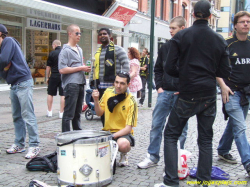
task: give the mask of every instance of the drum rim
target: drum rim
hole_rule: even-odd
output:
[[[96,143],[109,142],[107,141],[112,140],[112,134],[108,131],[89,130],[78,130],[76,131],[71,131],[60,133],[59,132],[55,138],[58,145],[58,143],[61,144],[66,143],[74,139],[72,138],[71,140],[67,139],[68,140],[60,138],[60,136],[65,135],[71,134],[78,133],[80,134],[81,132],[88,133],[96,133],[103,134],[103,136],[98,137],[92,136],[94,137],[90,137],[87,139],[80,139],[76,141],[73,143],[71,144],[91,144]]]

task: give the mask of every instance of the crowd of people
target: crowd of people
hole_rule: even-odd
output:
[[[206,0],[200,0],[195,5],[193,14],[195,21],[191,27],[186,28],[186,20],[181,16],[177,16],[170,21],[170,33],[172,38],[159,49],[155,65],[149,62],[148,49],[144,48],[141,54],[135,47],[128,48],[127,53],[121,46],[115,45],[111,39],[110,29],[102,28],[98,30],[98,38],[101,43],[95,54],[95,60],[92,67],[84,65],[82,48],[77,44],[80,40],[81,34],[80,27],[74,24],[67,27],[68,43],[61,48],[61,42],[57,40],[53,41],[52,46],[54,50],[49,55],[47,64],[48,96],[48,106],[47,117],[52,116],[52,108],[53,96],[57,96],[57,88],[61,97],[61,105],[58,118],[62,118],[62,132],[73,130],[81,130],[81,115],[84,97],[85,72],[90,72],[90,86],[93,90],[92,95],[96,114],[101,117],[104,131],[110,131],[112,138],[118,143],[120,155],[119,166],[129,166],[128,153],[135,144],[134,129],[137,125],[138,108],[144,105],[147,81],[149,69],[154,67],[154,74],[155,88],[158,93],[157,101],[152,116],[152,127],[150,131],[150,142],[145,159],[137,164],[138,168],[143,169],[156,166],[160,159],[159,153],[163,133],[164,139],[164,160],[165,166],[163,182],[154,187],[179,186],[179,181],[177,164],[178,160],[177,141],[180,140],[180,146],[183,150],[187,134],[189,118],[193,116],[197,117],[199,155],[197,171],[197,181],[201,184],[211,180],[213,125],[216,116],[217,84],[220,86],[223,103],[223,111],[225,118],[228,122],[217,149],[219,157],[229,163],[238,163],[230,153],[233,140],[235,141],[241,160],[246,171],[250,176],[250,146],[246,136],[246,117],[249,109],[250,93],[249,61],[250,39],[248,35],[250,28],[250,13],[246,11],[241,11],[235,14],[233,22],[235,33],[226,39],[212,30],[208,24],[211,14],[211,3]],[[37,156],[40,151],[37,124],[32,101],[33,80],[28,66],[17,40],[11,37],[7,37],[8,32],[5,26],[0,23],[0,43],[1,47],[0,60],[0,74],[11,87],[10,95],[15,133],[14,144],[5,152],[12,154],[25,151],[26,126],[29,134],[29,150],[25,158],[29,159]]]

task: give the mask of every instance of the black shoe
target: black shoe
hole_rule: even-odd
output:
[[[233,157],[230,153],[226,154],[223,155],[219,154],[218,153],[219,158],[220,158],[229,163],[236,164],[237,164],[237,160],[234,158]],[[249,168],[250,170],[250,165]]]
[[[245,167],[246,170],[248,175],[250,176],[250,163],[248,163]]]

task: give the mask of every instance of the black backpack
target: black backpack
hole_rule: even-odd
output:
[[[57,152],[54,152],[54,153],[47,155],[46,155],[42,157],[36,157],[32,159],[26,164],[26,168],[30,171],[40,171],[51,172],[55,173],[57,170]]]

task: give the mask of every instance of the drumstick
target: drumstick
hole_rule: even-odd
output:
[[[92,66],[93,68],[93,74],[94,86],[96,90],[97,88],[95,75],[95,70],[94,61]]]

